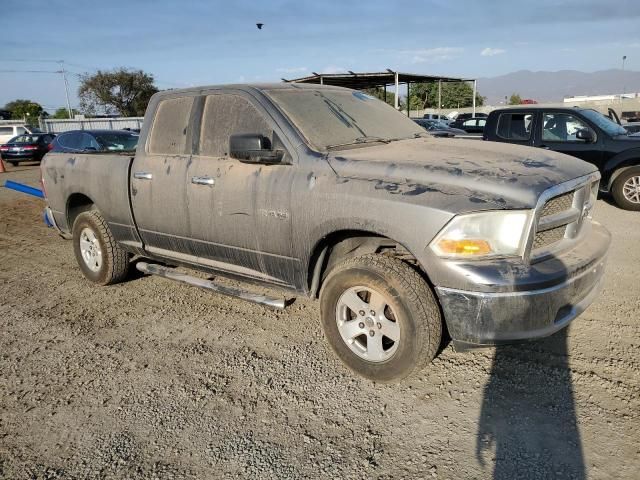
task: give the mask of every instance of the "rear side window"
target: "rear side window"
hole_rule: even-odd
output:
[[[13,127],[0,127],[0,134],[9,134],[13,135]]]
[[[200,155],[220,157],[228,155],[229,137],[235,134],[260,134],[271,139],[272,135],[272,130],[260,112],[246,99],[238,95],[228,94],[217,94],[207,96],[204,108],[200,137]]]
[[[520,113],[501,113],[498,119],[497,130],[497,135],[503,139],[521,141],[525,141],[531,139],[532,121],[533,117],[532,114]]]
[[[62,148],[66,149],[77,150],[81,150],[81,133],[66,133],[68,134],[63,134],[58,137],[58,143]]]
[[[154,120],[149,143],[149,152],[157,154],[172,154],[176,155],[186,153],[186,142],[190,116],[194,97],[183,97],[160,101]]]

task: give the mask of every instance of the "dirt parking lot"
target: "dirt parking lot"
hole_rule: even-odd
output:
[[[598,200],[595,217],[614,234],[604,291],[598,300],[565,331],[540,342],[461,354],[448,347],[418,378],[396,385],[378,385],[352,375],[336,360],[323,340],[316,302],[299,298],[283,313],[154,277],[132,276],[128,282],[110,287],[95,287],[83,278],[73,256],[71,245],[42,223],[42,201],[0,187],[0,479],[203,478],[411,478],[472,479],[559,478],[638,479],[640,464],[640,216]],[[38,167],[21,166],[0,177],[38,185]]]

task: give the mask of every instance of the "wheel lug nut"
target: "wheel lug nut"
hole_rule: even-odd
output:
[[[364,316],[365,315],[365,311],[364,310],[360,310],[359,313],[360,316]]]
[[[382,326],[380,322],[377,323],[377,328],[380,329],[382,328]]]
[[[370,335],[372,338],[375,334],[374,330],[370,330],[369,335],[370,333]]]
[[[363,329],[365,326],[363,322],[360,322],[359,324],[359,328]]]
[[[377,313],[373,310],[371,310],[370,313],[371,316],[375,316],[376,314]]]

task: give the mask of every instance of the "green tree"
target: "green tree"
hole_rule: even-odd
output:
[[[441,108],[450,109],[469,107],[473,105],[473,86],[466,82],[443,82],[441,85]],[[438,108],[438,82],[432,83],[419,83],[411,85],[410,94],[410,105],[411,109]],[[481,107],[484,103],[485,97],[476,92],[476,105]]]
[[[153,76],[140,70],[131,70],[122,68],[111,71],[99,71],[93,75],[87,74],[81,76],[81,82],[78,92],[81,109],[88,114],[102,113],[107,114],[119,114],[125,116],[143,116],[148,103],[151,96],[158,91],[154,84]]]
[[[509,105],[519,105],[522,103],[522,99],[520,95],[516,93],[513,93],[510,97],[509,101]]]
[[[56,119],[69,119],[69,113],[67,108],[65,107],[59,107],[55,112],[51,118]],[[77,109],[72,109],[72,115],[74,116],[80,113]]]
[[[39,104],[30,100],[24,99],[18,99],[5,104],[4,110],[10,111],[12,119],[26,119],[30,122],[37,122],[38,118],[43,115],[44,111],[43,107]]]
[[[373,87],[375,88],[364,89],[363,91],[369,95],[376,97],[380,100],[384,101],[391,106],[395,107],[395,92],[386,91],[386,101],[385,98],[385,93],[383,88],[379,87]],[[399,103],[400,109],[404,109],[406,107],[406,103],[402,97],[399,99]]]

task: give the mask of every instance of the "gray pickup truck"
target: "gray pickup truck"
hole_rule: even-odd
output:
[[[101,286],[124,280],[134,260],[139,270],[284,309],[283,298],[263,296],[176,271],[177,266],[278,287],[320,300],[322,325],[328,342],[341,360],[354,371],[375,381],[391,381],[406,377],[430,363],[448,336],[457,349],[545,337],[564,327],[593,302],[600,288],[611,235],[592,218],[600,175],[594,166],[570,156],[533,148],[468,140],[433,138],[403,114],[364,93],[335,87],[289,84],[206,87],[157,93],[150,101],[136,152],[50,152],[43,161],[42,176],[48,204],[46,216],[63,235],[72,237],[75,254],[84,276]]]

